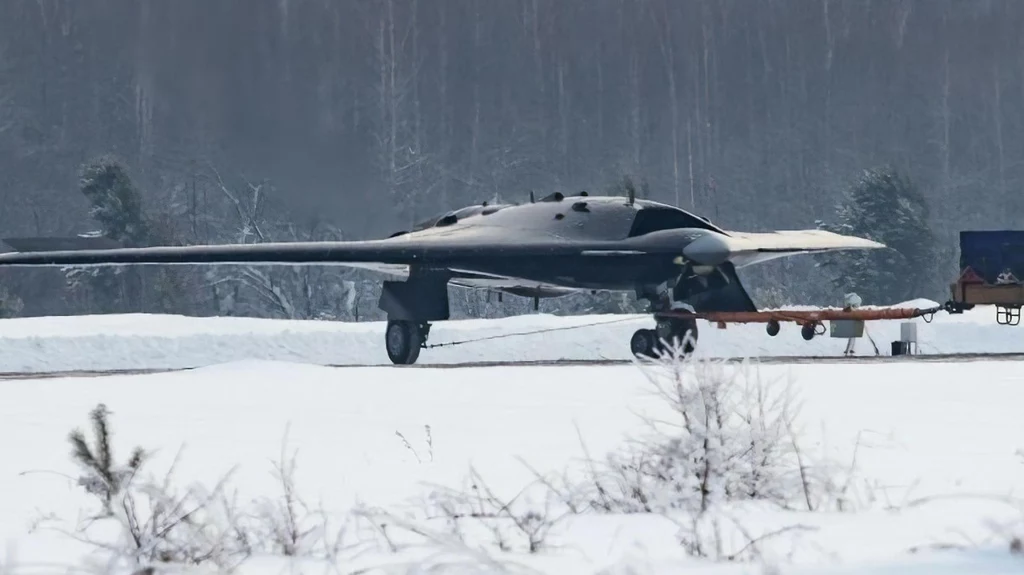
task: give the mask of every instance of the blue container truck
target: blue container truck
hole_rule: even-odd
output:
[[[1018,325],[1020,321],[1020,311],[1024,303],[1024,231],[1008,230],[988,231],[960,231],[960,274],[956,282],[951,285],[952,296],[951,311],[961,311],[972,308],[976,305],[996,305],[997,321],[1002,324]]]

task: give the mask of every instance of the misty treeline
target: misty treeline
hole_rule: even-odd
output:
[[[839,205],[870,170],[889,165],[923,199],[933,251],[931,269],[914,271],[918,295],[943,301],[956,269],[956,233],[962,229],[1021,227],[1024,169],[1024,3],[1011,0],[500,0],[242,0],[157,2],[149,0],[3,0],[0,17],[0,236],[66,235],[101,230],[80,180],[109,154],[119,158],[140,195],[141,212],[161,230],[149,238],[178,243],[384,237],[430,216],[468,203],[525,201],[530,192],[616,190],[625,175],[646,183],[651,198],[695,210],[727,228],[755,230],[841,226]],[[106,272],[85,290],[82,276],[56,271],[0,271],[0,298],[20,297],[24,314],[139,311],[376,319],[373,276],[334,269],[183,269]],[[816,259],[804,256],[743,272],[756,303],[839,303],[847,287]],[[529,300],[460,293],[456,313],[490,315],[530,311]],[[542,311],[632,310],[632,298],[600,297],[543,301]],[[906,291],[882,288],[877,299],[896,300]]]

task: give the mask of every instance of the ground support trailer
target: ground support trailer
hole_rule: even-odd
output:
[[[715,324],[722,330],[730,323],[765,323],[767,334],[773,337],[780,334],[782,322],[792,322],[800,325],[802,338],[809,341],[830,331],[830,337],[847,339],[846,355],[854,354],[854,341],[866,335],[865,322],[880,320],[908,320],[920,317],[929,323],[937,311],[949,310],[949,303],[931,308],[861,308],[853,307],[816,310],[767,310],[751,312],[716,312],[696,313],[675,310],[655,313],[656,328],[652,330],[639,330],[631,344],[635,350],[641,346],[634,340],[639,338],[650,340],[647,346],[651,353],[633,352],[638,354],[655,356],[671,348],[675,338],[664,334],[686,334],[681,342],[684,353],[691,353],[695,348],[698,337],[697,320],[701,319]],[[914,353],[917,345],[917,324],[905,321],[901,326],[899,340],[891,342],[892,355],[904,355]],[[881,355],[876,344],[871,339],[876,355]],[[830,325],[831,331],[824,328],[826,320]]]
[[[701,319],[717,324],[720,329],[731,323],[765,323],[768,335],[775,336],[781,331],[781,322],[792,322],[800,324],[802,337],[807,340],[826,333],[824,322],[859,322],[881,320],[901,320],[926,317],[928,322],[936,312],[943,310],[944,306],[926,309],[912,308],[847,309],[797,310],[774,310],[750,312],[726,312],[692,313],[681,311],[669,311],[655,314],[655,319],[669,319],[690,320]],[[836,337],[855,337],[857,336],[839,335]]]
[[[961,313],[978,305],[995,305],[997,324],[1016,326],[1020,324],[1021,310],[1024,305],[1024,231],[962,231],[960,235],[960,276],[950,287],[952,298],[947,306],[949,313]]]
[[[933,308],[884,308],[872,309],[855,308],[811,310],[774,310],[750,312],[721,312],[693,313],[685,311],[668,311],[656,313],[655,317],[658,327],[653,331],[652,336],[662,331],[679,333],[684,332],[678,328],[661,327],[684,321],[693,338],[697,340],[696,320],[701,319],[715,324],[722,330],[730,323],[765,323],[767,334],[773,337],[779,334],[783,321],[800,324],[802,339],[809,340],[828,332],[823,322],[829,321],[831,328],[831,337],[851,340],[864,336],[864,325],[866,321],[887,320],[907,320],[921,317],[930,322],[936,312],[944,310],[948,306],[937,306]],[[916,330],[901,329],[901,340],[893,343],[893,354],[909,353],[909,345],[916,342]],[[685,347],[688,352],[695,346],[695,342]]]

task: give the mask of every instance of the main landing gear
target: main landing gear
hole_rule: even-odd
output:
[[[675,346],[680,346],[682,352],[687,355],[692,354],[695,348],[698,336],[697,324],[695,319],[655,317],[657,323],[655,329],[639,329],[633,335],[630,342],[631,352],[635,355],[653,358],[671,352]]]
[[[421,350],[426,344],[431,324],[404,320],[388,320],[385,338],[386,350],[390,360],[397,365],[410,365],[415,363],[419,356]]]

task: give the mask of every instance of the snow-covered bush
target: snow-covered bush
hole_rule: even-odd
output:
[[[621,451],[610,454],[601,469],[595,469],[591,502],[593,508],[611,512],[658,512],[673,510],[702,513],[718,503],[741,500],[766,500],[789,506],[802,499],[806,488],[802,475],[799,452],[791,433],[795,408],[789,387],[761,380],[749,364],[729,366],[719,361],[695,360],[670,354],[641,367],[657,393],[671,410],[673,421],[647,419],[651,434],[631,442]]]
[[[641,363],[641,368],[660,398],[669,409],[670,418],[646,418],[650,433],[627,443],[624,448],[608,455],[600,465],[591,465],[586,499],[590,508],[604,512],[631,513],[681,511],[699,515],[720,504],[742,501],[766,501],[786,508],[812,510],[836,507],[844,482],[838,476],[839,466],[811,464],[800,442],[797,426],[798,404],[789,382],[763,380],[755,366],[748,362],[732,365],[724,361],[697,359],[677,352]]]

